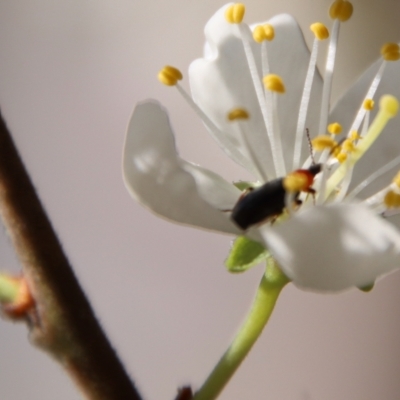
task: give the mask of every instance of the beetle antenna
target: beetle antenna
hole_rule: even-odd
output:
[[[312,165],[316,165],[316,164],[314,156],[313,148],[308,128],[306,128],[306,134],[309,146],[309,150],[311,159],[312,161]]]

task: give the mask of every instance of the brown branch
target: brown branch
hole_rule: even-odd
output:
[[[0,114],[0,214],[23,267],[24,273],[36,304],[35,312],[31,314],[31,337],[33,342],[49,352],[66,368],[88,399],[95,400],[141,400],[140,396],[129,378],[102,330],[74,274],[65,254],[32,184],[3,119]]]

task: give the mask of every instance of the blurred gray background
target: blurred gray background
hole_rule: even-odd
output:
[[[190,383],[198,387],[226,348],[249,306],[263,271],[260,266],[243,275],[229,275],[222,266],[231,238],[175,225],[151,215],[128,196],[121,179],[121,154],[125,130],[134,103],[153,96],[168,106],[181,154],[188,159],[214,169],[230,180],[244,177],[243,172],[224,156],[174,89],[161,86],[154,77],[164,64],[173,64],[186,71],[191,60],[201,56],[204,23],[225,1],[212,0],[129,0],[0,0],[0,105],[34,182],[83,286],[112,342],[146,398],[152,400],[173,399],[177,385]],[[369,295],[355,290],[339,295],[321,295],[302,292],[291,285],[283,292],[269,326],[221,397],[226,400],[255,399],[279,400],[400,399],[400,341],[400,272],[380,282]],[[60,367],[45,354],[29,345],[26,326],[0,321],[0,398],[7,400],[73,400],[81,397]],[[381,42],[400,40],[400,1],[355,0],[354,17],[343,26],[334,83],[335,97],[378,55]],[[277,13],[288,12],[297,17],[310,44],[309,25],[317,20],[328,23],[327,12],[328,0],[287,0],[275,1],[249,0],[246,21],[253,22],[267,19]],[[18,263],[5,235],[0,233],[0,269],[18,271]]]

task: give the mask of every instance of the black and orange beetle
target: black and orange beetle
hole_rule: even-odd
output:
[[[314,181],[315,176],[322,170],[322,164],[313,164],[310,168],[297,170],[289,174],[285,177],[272,180],[257,188],[249,189],[239,198],[232,211],[231,218],[241,229],[245,230],[252,226],[272,218],[275,218],[282,214],[286,206],[286,198],[288,193],[293,192],[293,201],[297,204],[301,204],[299,198],[300,192],[304,192],[314,194],[315,190],[311,187]],[[300,184],[291,185],[291,178],[295,178]]]

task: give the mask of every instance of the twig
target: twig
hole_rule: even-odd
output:
[[[68,371],[88,399],[95,400],[140,400],[141,398],[103,332],[79,284],[50,222],[42,206],[14,144],[3,118],[0,113],[0,214],[22,265],[24,273],[36,304],[35,312],[31,316],[31,335],[32,341],[53,355]]]

